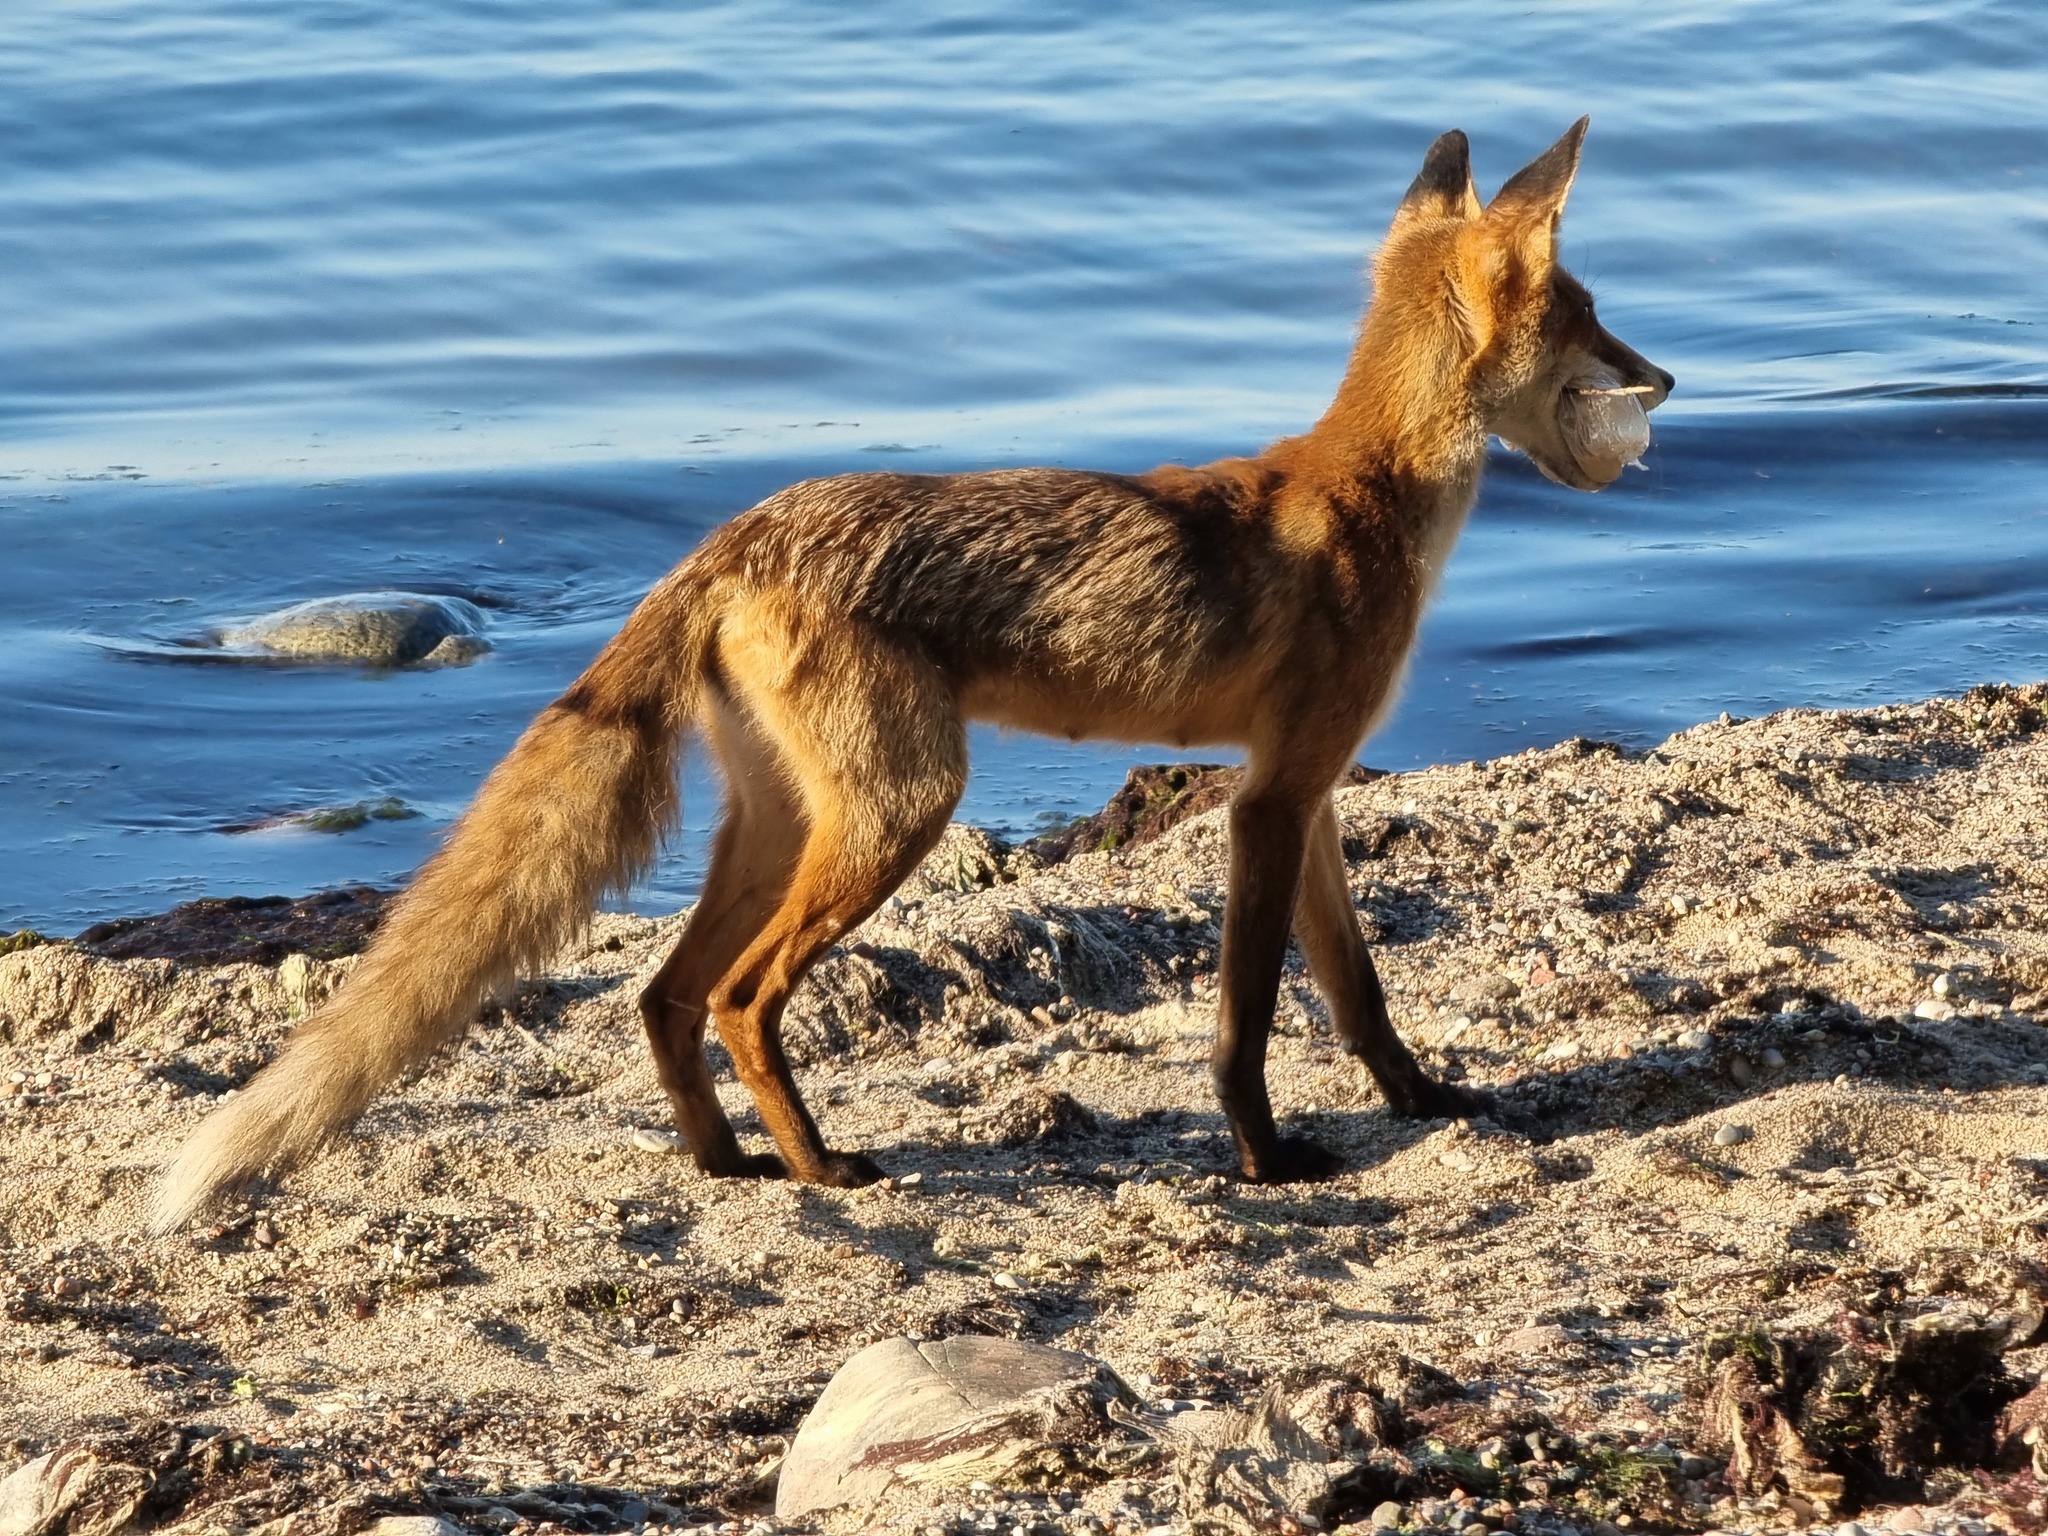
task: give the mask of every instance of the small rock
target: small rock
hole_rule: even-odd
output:
[[[1841,1524],[1835,1528],[1834,1536],[1869,1536],[1867,1529],[1858,1522],[1850,1521]]]
[[[1738,1087],[1747,1088],[1754,1080],[1754,1070],[1745,1056],[1737,1055],[1729,1061],[1728,1072],[1730,1080]]]
[[[923,1172],[913,1172],[901,1176],[896,1181],[898,1187],[902,1189],[916,1189],[922,1187],[924,1180]]]
[[[1917,1004],[1913,1011],[1915,1016],[1923,1020],[1941,1022],[1953,1019],[1956,1015],[1955,1007],[1940,999],[1928,999]]]
[[[1681,1048],[1687,1050],[1699,1050],[1709,1048],[1713,1043],[1713,1037],[1707,1031],[1695,1028],[1679,1033],[1675,1043]]]
[[[1581,1051],[1581,1043],[1574,1038],[1553,1043],[1543,1052],[1542,1059],[1549,1061],[1558,1061],[1567,1060],[1577,1057]]]
[[[1722,1123],[1714,1134],[1713,1140],[1715,1145],[1723,1147],[1731,1147],[1743,1144],[1752,1139],[1754,1133],[1748,1125],[1732,1122]]]
[[[643,1152],[658,1155],[675,1154],[686,1150],[686,1143],[683,1137],[674,1132],[655,1128],[638,1127],[631,1132],[630,1141],[633,1147]]]
[[[1687,895],[1679,894],[1670,897],[1670,907],[1675,914],[1681,916],[1687,915],[1697,907],[1698,903],[1692,898]]]
[[[1543,1352],[1563,1347],[1570,1343],[1570,1333],[1559,1324],[1527,1326],[1510,1332],[1501,1339],[1499,1348],[1510,1353],[1529,1354]]]
[[[1918,1533],[1926,1531],[1928,1526],[1925,1512],[1918,1507],[1907,1505],[1895,1510],[1885,1521],[1886,1529],[1899,1533]]]
[[[1384,1530],[1398,1529],[1402,1523],[1403,1506],[1396,1501],[1386,1501],[1375,1506],[1370,1515],[1370,1522],[1373,1527]]]
[[[1939,998],[1948,998],[1955,989],[1955,979],[1952,973],[1945,972],[1935,977],[1931,989],[1934,995]]]
[[[1773,1046],[1764,1050],[1761,1054],[1760,1060],[1762,1065],[1768,1069],[1775,1069],[1782,1068],[1786,1063],[1786,1059],[1783,1053]]]

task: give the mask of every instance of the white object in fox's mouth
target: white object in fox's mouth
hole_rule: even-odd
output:
[[[1651,442],[1650,426],[1638,396],[1651,393],[1649,386],[1627,386],[1590,381],[1570,388],[1559,402],[1560,424],[1583,473],[1605,485],[1631,464],[1641,467],[1639,458]]]

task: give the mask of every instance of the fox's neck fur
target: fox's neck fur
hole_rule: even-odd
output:
[[[1466,389],[1445,389],[1445,379],[1463,379],[1470,370],[1464,338],[1454,314],[1375,301],[1367,310],[1341,384],[1330,406],[1307,433],[1276,443],[1262,457],[1299,495],[1323,504],[1323,517],[1397,532],[1425,594],[1434,588],[1478,493],[1486,435],[1478,407]]]

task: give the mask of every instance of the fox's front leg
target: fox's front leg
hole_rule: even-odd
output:
[[[1295,917],[1295,932],[1345,1048],[1368,1068],[1393,1113],[1414,1118],[1452,1118],[1484,1113],[1489,1106],[1481,1096],[1427,1076],[1390,1021],[1383,989],[1353,909],[1342,853],[1340,830],[1332,803],[1324,797],[1309,826]]]
[[[1230,882],[1224,924],[1217,1034],[1212,1061],[1213,1082],[1230,1126],[1245,1178],[1271,1183],[1331,1177],[1342,1166],[1337,1156],[1306,1137],[1281,1136],[1275,1127],[1265,1077],[1266,1050],[1299,879],[1311,804],[1268,786],[1240,795],[1231,809]]]

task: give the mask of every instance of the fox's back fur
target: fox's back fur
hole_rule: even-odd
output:
[[[795,484],[731,521],[657,586],[579,680],[536,719],[387,918],[358,971],[247,1090],[210,1116],[170,1166],[153,1214],[159,1229],[181,1223],[221,1190],[306,1153],[473,1019],[481,1003],[568,940],[600,897],[643,870],[677,813],[677,757],[693,727],[721,760],[730,799],[701,900],[680,946],[643,998],[651,1046],[693,1154],[712,1173],[779,1173],[843,1184],[876,1176],[866,1158],[827,1151],[791,1080],[776,1030],[787,994],[823,950],[874,909],[940,832],[965,780],[964,720],[977,718],[1067,736],[1242,745],[1251,767],[1235,808],[1217,1078],[1248,1175],[1293,1178],[1323,1169],[1313,1151],[1274,1132],[1263,1082],[1264,1032],[1291,919],[1344,1034],[1398,1107],[1415,1113],[1450,1102],[1394,1037],[1344,889],[1326,795],[1395,689],[1429,591],[1472,502],[1487,430],[1511,431],[1553,477],[1583,485],[1589,472],[1556,437],[1553,398],[1594,365],[1660,399],[1671,381],[1598,327],[1583,289],[1553,265],[1554,223],[1577,158],[1577,129],[1480,212],[1459,134],[1434,147],[1375,266],[1376,297],[1338,400],[1312,431],[1248,458],[1132,476],[1040,469],[943,476],[865,473]],[[743,1156],[711,1088],[700,1047],[706,1017],[715,1018],[781,1156]]]

